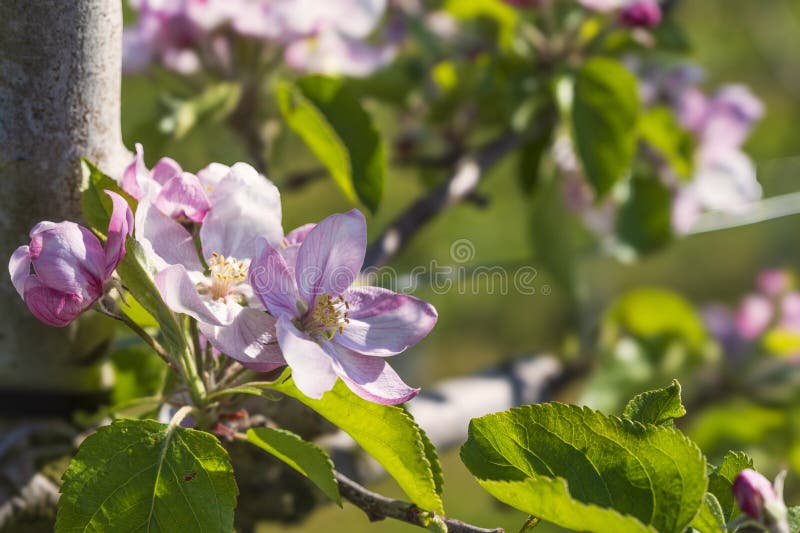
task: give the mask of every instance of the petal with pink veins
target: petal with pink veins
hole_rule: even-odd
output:
[[[248,275],[249,283],[264,305],[274,316],[287,315],[293,317],[297,315],[297,289],[294,278],[279,251],[261,240],[264,245],[260,254],[250,266]]]
[[[35,276],[31,276],[25,281],[24,299],[29,309],[36,318],[49,325],[56,327],[63,327],[69,324],[96,300],[100,293],[95,294],[93,298],[86,298],[77,293],[63,292],[46,286]]]
[[[297,387],[303,394],[314,399],[320,399],[322,395],[333,387],[337,378],[334,368],[333,360],[320,345],[298,330],[286,315],[278,318],[276,330],[280,346],[286,361],[292,370],[292,376]]]
[[[252,369],[262,372],[270,371],[286,364],[277,341],[275,330],[275,319],[262,311],[244,307],[229,326],[215,326],[203,323],[199,323],[200,330],[214,348]]]
[[[190,173],[184,172],[167,180],[154,201],[155,205],[165,214],[176,219],[185,218],[197,223],[202,222],[210,208],[210,203],[201,184],[196,176]]]
[[[423,339],[436,324],[437,314],[432,305],[422,300],[408,295],[398,294],[386,289],[375,287],[353,287],[343,295],[349,306],[349,316],[350,323],[345,325],[341,333],[334,338],[336,342],[357,353],[374,356],[390,356],[401,352]]]
[[[300,295],[312,308],[317,296],[324,293],[333,296],[338,296],[350,287],[358,274],[364,261],[366,246],[366,223],[362,213],[354,209],[346,213],[332,215],[326,218],[308,233],[298,253],[295,274]]]
[[[329,342],[325,344],[327,352],[333,357],[335,362],[333,368],[336,373],[355,394],[369,401],[386,405],[393,405],[405,402],[413,398],[419,393],[419,389],[410,387],[406,384],[384,359],[357,354]]]
[[[104,279],[105,261],[105,252],[98,238],[89,230],[72,222],[63,222],[56,224],[48,222],[38,224],[31,232],[31,241],[29,245],[29,256],[37,276],[44,285],[60,292],[80,294],[87,298],[93,297],[101,291]]]
[[[182,168],[174,159],[167,157],[163,157],[156,163],[150,171],[150,175],[151,179],[164,186],[168,181],[177,176],[180,176],[183,172]]]
[[[200,272],[204,270],[198,256],[192,235],[179,223],[163,213],[149,201],[139,202],[136,212],[135,233],[137,240],[141,242],[149,253],[156,256],[152,260],[160,267],[178,264],[185,266],[188,271]]]

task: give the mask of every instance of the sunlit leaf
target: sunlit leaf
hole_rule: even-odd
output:
[[[686,415],[686,410],[681,401],[681,386],[677,380],[673,380],[672,384],[665,388],[646,392],[638,395],[629,402],[624,410],[623,417],[632,420],[646,424],[665,425],[673,425],[673,420]]]

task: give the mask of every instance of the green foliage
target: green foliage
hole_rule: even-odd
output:
[[[157,357],[149,347],[142,343],[134,343],[119,349],[111,353],[110,358],[114,371],[115,382],[113,387],[111,400],[113,404],[118,405],[143,397],[155,396],[160,392],[163,386],[166,371],[166,367],[161,359]]]
[[[161,133],[172,136],[177,139],[181,139],[194,128],[206,124],[218,123],[226,119],[236,109],[241,97],[241,87],[238,83],[226,82],[219,82],[208,86],[200,93],[188,99],[168,99],[166,102],[171,112],[159,122],[159,129]]]
[[[639,102],[636,79],[623,65],[614,60],[606,58],[596,58],[588,60],[576,75],[572,107],[572,122],[576,150],[588,178],[600,197],[608,192],[616,182],[628,172],[635,152],[637,118],[639,111]]]
[[[639,254],[649,253],[661,248],[671,240],[673,235],[671,218],[672,194],[668,188],[658,179],[654,177],[637,177],[632,178],[629,184],[629,195],[625,201],[620,207],[616,222],[616,234],[621,243],[629,247]]]
[[[686,415],[686,410],[681,401],[681,386],[677,380],[673,380],[672,384],[666,388],[654,390],[642,393],[631,399],[624,410],[623,417],[632,420],[645,424],[666,425],[670,426],[674,425],[673,420]]]
[[[308,398],[297,389],[291,379],[271,387],[300,401],[314,410],[351,436],[360,446],[384,467],[416,505],[425,511],[443,512],[441,496],[441,467],[435,452],[422,431],[409,414],[399,407],[378,404],[367,401],[355,395],[340,381],[319,400]]]
[[[82,174],[81,195],[81,206],[83,217],[92,229],[101,236],[105,236],[108,226],[112,210],[112,199],[103,191],[107,190],[117,193],[127,201],[132,210],[136,209],[137,201],[119,187],[116,181],[106,175],[87,159],[81,159]]]
[[[728,452],[724,457],[720,466],[714,469],[709,475],[709,482],[708,491],[715,496],[719,503],[724,520],[728,522],[737,517],[740,513],[739,509],[734,500],[732,489],[733,482],[738,474],[743,470],[748,468],[753,469],[753,460],[746,454],[742,452]]]
[[[693,165],[694,142],[691,135],[681,127],[673,111],[664,106],[657,106],[642,113],[639,120],[639,133],[643,141],[653,148],[670,166],[677,175],[684,179],[689,179],[692,173]]]
[[[329,456],[320,448],[312,443],[305,441],[297,435],[287,430],[262,427],[248,430],[247,435],[248,441],[271,454],[311,480],[319,487],[326,496],[341,506],[341,499],[334,473],[334,466]]]
[[[386,168],[385,147],[376,127],[353,93],[341,80],[320,76],[309,76],[300,80],[294,85],[284,82],[278,85],[276,95],[280,109],[290,128],[301,137],[308,147],[325,166],[347,198],[354,202],[358,199],[373,212],[377,209],[381,199]]]
[[[699,512],[692,522],[691,527],[701,533],[724,533],[727,531],[725,519],[719,502],[715,496],[710,493],[705,493],[704,502]]]
[[[149,421],[123,420],[101,428],[85,440],[64,475],[56,526],[56,533],[99,531],[114,533],[138,530],[167,532],[190,531],[215,533],[233,531],[233,510],[238,492],[228,456],[215,437],[207,433]]]
[[[447,0],[443,8],[456,19],[465,20],[483,18],[492,21],[497,26],[497,40],[500,47],[507,50],[512,46],[515,31],[518,21],[518,14],[512,7],[499,0]]]
[[[696,515],[703,501],[707,483],[705,458],[695,444],[674,428],[639,423],[605,415],[589,409],[555,403],[522,407],[475,419],[470,424],[468,440],[461,450],[462,460],[483,487],[498,499],[532,515],[568,528],[598,532],[639,531],[682,532]]]
[[[800,506],[797,506],[788,508],[788,520],[789,528],[791,533],[800,533]]]

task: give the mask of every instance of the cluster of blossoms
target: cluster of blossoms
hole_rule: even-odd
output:
[[[271,47],[283,49],[285,63],[297,71],[354,76],[364,76],[389,63],[396,53],[398,35],[388,29],[381,44],[371,45],[366,40],[376,32],[387,10],[387,0],[129,0],[130,5],[139,13],[135,24],[125,29],[123,39],[123,70],[127,73],[141,72],[155,62],[183,74],[191,74],[203,68],[227,68],[232,61],[234,39],[250,39]]]
[[[766,270],[759,275],[756,281],[756,291],[745,296],[734,311],[721,305],[710,306],[704,310],[704,317],[709,329],[730,353],[737,353],[748,344],[762,340],[769,332],[777,332],[800,338],[800,292],[796,291],[794,275],[784,270]],[[787,354],[793,358],[800,357],[800,347],[795,354]]]
[[[114,207],[104,248],[91,231],[71,222],[37,224],[31,232],[31,242],[14,253],[9,266],[13,283],[32,312],[44,323],[64,327],[102,296],[125,252],[125,238],[131,234],[143,248],[154,271],[155,284],[168,308],[196,319],[200,333],[218,351],[256,371],[270,371],[288,364],[298,388],[311,398],[320,398],[340,378],[358,395],[371,401],[388,404],[404,403],[419,391],[406,385],[385,361],[426,337],[438,318],[432,305],[410,296],[356,284],[366,251],[366,220],[358,210],[332,215],[317,224],[308,224],[283,235],[279,192],[272,183],[245,162],[229,166],[213,163],[195,174],[184,172],[176,161],[164,157],[149,170],[144,163],[142,146],[137,145],[135,158],[118,181],[123,190],[138,200],[135,216],[121,196],[110,192]]]
[[[668,70],[643,68],[634,60],[629,60],[630,68],[640,74],[639,91],[644,107],[667,105],[675,115],[680,126],[695,139],[693,175],[687,178],[678,176],[667,163],[659,161],[656,166],[661,180],[673,192],[672,215],[672,227],[677,234],[688,234],[704,211],[722,211],[736,214],[745,212],[753,202],[761,198],[762,191],[757,179],[755,165],[742,147],[764,112],[763,104],[744,86],[735,84],[723,86],[711,96],[705,94],[698,86],[702,76],[697,68],[685,65]],[[584,218],[587,226],[603,236],[613,231],[618,204],[616,198],[610,197],[598,204],[586,180],[569,138],[561,135],[556,141],[554,152],[555,161],[564,178],[564,194],[566,206]]]
[[[579,4],[590,10],[603,13],[612,12],[618,13],[620,23],[626,26],[633,27],[653,28],[660,24],[662,16],[662,10],[657,0],[578,0]],[[518,8],[537,8],[553,0],[504,0],[505,2]]]

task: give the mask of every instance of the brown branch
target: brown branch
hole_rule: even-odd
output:
[[[523,139],[518,134],[508,132],[481,149],[475,154],[461,159],[451,177],[415,202],[388,226],[375,242],[368,246],[364,268],[383,266],[396,256],[412,236],[441,211],[472,196],[488,168],[520,144]]]
[[[371,491],[342,474],[336,471],[335,475],[342,497],[366,513],[370,521],[378,521],[390,518],[423,528],[427,528],[425,513],[415,505],[404,501],[391,499]],[[448,533],[505,533],[502,528],[490,529],[481,528],[457,520],[441,517],[446,525]]]

